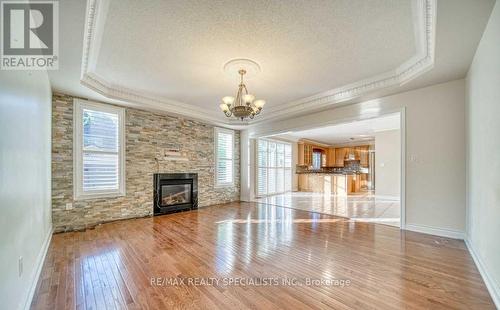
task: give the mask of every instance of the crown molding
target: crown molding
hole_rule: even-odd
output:
[[[322,147],[329,148],[350,147],[361,146],[370,145],[374,145],[375,141],[374,139],[364,140],[348,141],[350,142],[338,143],[331,144],[320,142],[314,139],[298,138],[297,143],[301,144],[305,143],[312,144]]]
[[[298,141],[299,144],[305,144],[303,143],[311,144],[322,147],[329,148],[330,146],[330,145],[325,143],[314,140],[315,139],[300,138]]]
[[[368,140],[359,140],[341,143],[338,143],[332,144],[329,146],[335,148],[342,147],[354,147],[358,146],[375,145],[375,141],[374,139],[370,139]]]
[[[96,67],[101,41],[110,0],[87,0],[87,5],[80,81],[82,85],[110,99],[141,104],[146,109],[159,110],[225,127],[236,127],[243,128],[260,123],[294,116],[347,101],[377,90],[400,86],[433,68],[434,62],[436,22],[436,0],[413,0],[412,7],[415,36],[416,54],[396,68],[387,72],[347,85],[294,101],[286,103],[267,109],[255,119],[243,122],[227,118],[216,109],[205,109],[197,106],[176,101],[116,85],[96,74]]]

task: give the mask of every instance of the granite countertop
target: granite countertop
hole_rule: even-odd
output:
[[[356,166],[358,167],[336,167],[332,166],[330,167],[326,166],[319,168],[315,169],[311,166],[307,166],[303,165],[304,166],[296,165],[296,174],[320,174],[343,175],[352,175],[363,174],[368,172],[368,168],[362,167]]]
[[[349,172],[347,171],[339,172],[329,171],[315,170],[311,170],[307,171],[297,171],[296,174],[321,174],[340,175],[352,175],[363,174],[360,172],[353,171]]]

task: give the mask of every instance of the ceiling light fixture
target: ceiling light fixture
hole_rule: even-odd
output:
[[[255,100],[255,96],[249,93],[247,88],[243,80],[244,75],[247,73],[247,70],[241,68],[237,71],[240,76],[240,83],[235,97],[230,96],[226,96],[222,98],[222,102],[219,106],[226,117],[235,117],[241,120],[248,118],[252,119],[261,112],[266,102],[263,99]],[[241,62],[245,60],[235,60],[241,63]],[[234,61],[227,63],[230,64],[236,62]]]

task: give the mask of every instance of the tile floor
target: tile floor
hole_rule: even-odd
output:
[[[328,195],[322,193],[300,192],[295,192],[270,196],[256,199],[256,201],[268,204],[315,212],[345,217],[349,218],[354,221],[380,223],[399,227],[400,223],[400,204],[399,200],[394,200],[378,197],[371,191],[367,191],[359,194],[346,196]]]

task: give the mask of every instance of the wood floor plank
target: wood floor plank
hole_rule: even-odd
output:
[[[328,309],[495,309],[480,275],[463,241],[403,231],[391,226],[350,221],[349,219],[256,203],[231,203],[192,211],[156,217],[122,221],[102,225],[90,231],[54,234],[32,304],[32,309],[268,309],[276,308]],[[349,286],[307,285],[307,279],[322,280],[348,280]],[[194,286],[189,279],[216,279],[220,282]],[[279,281],[270,285],[248,284],[249,280],[259,281],[270,279]],[[156,278],[181,281],[164,285],[152,284]],[[239,279],[247,283],[225,283],[230,280]]]

